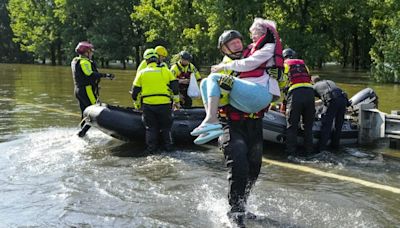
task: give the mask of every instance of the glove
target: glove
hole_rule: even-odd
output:
[[[134,102],[134,104],[133,104],[135,109],[138,110],[142,109],[141,108],[141,103],[139,102]]]
[[[173,110],[178,110],[182,107],[181,106],[179,102],[173,102]]]
[[[231,90],[234,82],[234,77],[232,76],[224,75],[223,74],[219,80],[219,84],[222,89],[229,91]]]
[[[103,75],[105,76],[104,77],[109,79],[112,80],[116,77],[114,76],[116,75],[107,73]]]
[[[269,70],[268,68],[268,73],[271,77],[276,79],[279,80],[280,76],[280,74],[279,69],[275,68],[270,68]]]

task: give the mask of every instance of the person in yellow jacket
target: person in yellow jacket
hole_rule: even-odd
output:
[[[159,57],[158,59],[158,63],[160,66],[167,67],[168,69],[168,65],[165,61],[168,56],[168,52],[166,48],[163,46],[159,45],[154,48]],[[144,58],[140,64],[137,69],[136,74],[137,75],[139,71],[147,67],[147,63],[145,59]]]
[[[179,54],[179,61],[171,67],[171,71],[178,80],[179,82],[179,90],[181,98],[181,104],[183,108],[191,108],[192,106],[192,100],[187,94],[188,86],[189,88],[190,78],[191,74],[194,73],[198,83],[201,79],[201,76],[199,72],[196,68],[191,62],[192,60],[192,56],[189,52],[185,51],[181,51]]]
[[[287,122],[286,135],[286,151],[288,155],[288,160],[296,162],[296,157],[300,155],[297,149],[297,141],[298,129],[300,118],[302,119],[304,131],[304,146],[306,155],[311,155],[313,152],[313,134],[312,129],[315,116],[315,103],[313,86],[311,82],[311,77],[309,70],[304,62],[304,60],[295,58],[296,53],[292,49],[288,48],[283,51],[284,63],[285,68],[284,72],[287,79],[286,87],[284,91],[286,95],[286,118]]]
[[[79,55],[72,60],[71,65],[72,74],[74,82],[74,91],[75,95],[78,100],[81,111],[82,117],[83,120],[83,114],[85,108],[96,103],[98,95],[98,85],[101,78],[115,79],[113,74],[99,73],[97,69],[96,64],[92,59],[94,50],[94,46],[90,43],[86,41],[81,41],[83,42],[79,42],[74,51]],[[83,137],[91,126],[87,124],[82,120],[81,123],[81,129],[78,133],[78,137]]]
[[[175,107],[179,109],[179,99],[178,82],[174,75],[170,72],[168,68],[160,66],[157,64],[159,56],[154,49],[147,49],[144,53],[143,57],[146,61],[147,67],[139,72],[133,83],[132,94],[132,98],[136,104],[140,101],[143,112],[142,117],[146,130],[146,137],[147,151],[153,153],[157,151],[159,135],[160,133],[163,140],[163,146],[166,151],[170,151],[172,147],[171,129],[172,125],[172,100]],[[172,98],[171,97],[171,91],[174,94]]]

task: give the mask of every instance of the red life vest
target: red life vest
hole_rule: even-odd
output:
[[[311,83],[311,77],[308,71],[304,62],[304,60],[298,59],[286,59],[285,62],[285,64],[287,64],[289,68],[288,75],[290,82],[290,84],[305,83]]]
[[[275,48],[273,57],[274,59],[274,65],[269,68],[277,68],[283,71],[284,67],[284,62],[282,54],[282,46],[279,35],[277,31],[273,26],[267,24],[268,30],[269,28],[268,32],[272,32],[272,34],[274,38]],[[260,49],[267,43],[266,36],[267,34],[262,35],[257,42],[249,45],[243,52],[243,57],[245,58],[251,56],[256,51]],[[264,62],[257,68],[251,71],[245,72],[241,72],[239,77],[241,78],[252,77],[259,77],[263,75],[267,68],[266,66],[266,62]]]
[[[232,121],[238,121],[246,119],[257,119],[262,118],[264,117],[264,113],[268,111],[269,110],[269,106],[268,106],[264,109],[260,110],[259,112],[253,113],[246,113],[238,110],[229,105],[227,105],[220,108],[219,108],[218,112],[219,116],[223,118],[227,118]]]
[[[190,79],[190,76],[192,72],[191,66],[190,62],[187,69],[187,72],[183,72],[183,66],[182,66],[178,63],[176,64],[180,72],[180,74],[176,77],[179,79]]]

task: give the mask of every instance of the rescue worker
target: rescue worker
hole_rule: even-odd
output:
[[[227,105],[221,108],[220,113],[224,127],[223,132],[219,139],[220,147],[224,153],[226,165],[229,169],[228,173],[229,187],[228,198],[230,209],[227,214],[232,223],[240,227],[244,227],[244,217],[256,219],[256,216],[246,210],[247,201],[251,190],[257,179],[261,168],[263,147],[262,120],[265,110],[274,95],[268,87],[275,85],[275,92],[279,92],[279,88],[266,71],[266,67],[272,67],[275,63],[275,56],[274,51],[280,47],[280,41],[274,25],[271,21],[267,21],[257,17],[250,29],[254,43],[243,52],[242,36],[238,31],[232,30],[225,31],[219,38],[218,47],[225,56],[223,62],[213,69],[225,75],[220,77],[219,82],[222,90],[230,90],[228,106],[223,100],[218,102]],[[253,103],[249,100],[258,100],[257,96],[266,98],[266,102],[254,113],[248,113],[241,111],[237,105],[232,99],[237,99],[242,98],[244,102]],[[203,80],[201,84],[202,97],[207,109],[213,113],[207,106],[212,105],[218,97],[208,96],[208,98],[204,96],[209,88],[210,83],[217,74],[211,74],[208,78]],[[262,84],[261,90],[266,90],[259,94],[258,93],[256,81]],[[232,84],[228,82],[231,80],[223,80],[224,77],[235,77]],[[240,89],[241,82],[246,85],[250,85],[250,87]],[[283,68],[283,60],[281,56],[282,49],[280,48],[280,53],[281,63]],[[241,59],[243,53],[247,59]],[[214,134],[210,131],[205,132],[208,134]],[[212,102],[205,102],[204,99],[206,99]],[[221,131],[217,129],[213,132]],[[244,74],[238,71],[246,72]],[[258,70],[257,66],[262,69]],[[276,41],[274,37],[278,37]],[[261,43],[265,43],[258,46]]]
[[[283,57],[285,60],[284,64],[285,66],[284,72],[287,79],[287,85],[284,90],[286,94],[286,118],[287,122],[286,135],[286,151],[288,155],[288,160],[295,161],[299,154],[297,150],[297,142],[298,130],[301,116],[304,130],[304,143],[305,153],[310,156],[313,152],[313,136],[312,129],[315,115],[314,92],[309,71],[303,60],[295,58],[295,51],[289,48],[284,50],[283,51]]]
[[[322,116],[321,122],[322,122],[320,139],[318,145],[318,152],[322,152],[327,149],[327,144],[329,139],[331,139],[330,146],[336,150],[339,146],[340,140],[340,136],[348,103],[347,94],[341,89],[331,80],[323,80],[318,76],[313,76],[312,80],[314,84],[313,87],[315,94],[315,96],[321,99],[321,103],[327,107],[326,112]],[[333,132],[332,131],[333,122],[335,122]]]
[[[94,50],[94,46],[90,43],[86,41],[82,41],[77,44],[75,51],[79,56],[74,58],[71,63],[72,74],[74,82],[74,90],[75,96],[78,100],[81,111],[82,118],[81,125],[81,129],[78,133],[78,137],[83,137],[89,129],[90,125],[86,124],[83,118],[83,113],[85,108],[96,103],[98,96],[98,87],[100,80],[102,77],[110,79],[114,79],[116,77],[112,74],[104,73],[99,73],[97,69],[96,63],[92,59]]]
[[[160,66],[167,67],[168,69],[168,64],[165,62],[168,56],[168,52],[166,48],[163,46],[159,45],[154,48],[159,57],[158,59],[158,63]],[[147,64],[145,59],[144,58],[138,67],[136,71],[136,75],[137,75],[139,71],[147,67]]]
[[[179,54],[179,61],[171,67],[171,71],[178,80],[179,82],[179,90],[181,98],[181,104],[183,108],[191,108],[192,106],[192,99],[188,96],[187,91],[189,86],[191,73],[194,73],[198,83],[201,79],[201,76],[199,72],[196,68],[191,62],[192,60],[192,56],[189,52],[185,51],[181,51]]]
[[[169,69],[158,65],[158,55],[154,49],[147,49],[144,53],[143,57],[146,61],[147,67],[139,72],[133,83],[132,94],[132,98],[135,103],[141,103],[143,113],[142,117],[146,130],[146,138],[147,150],[150,154],[156,152],[158,148],[160,134],[163,141],[163,146],[166,151],[170,151],[172,148],[172,143],[171,131],[172,123],[171,90],[174,95],[172,99],[174,103],[174,107],[179,108],[179,99],[178,82]],[[139,100],[139,94],[141,95]]]

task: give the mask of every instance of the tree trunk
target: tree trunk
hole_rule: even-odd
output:
[[[126,63],[125,59],[122,59],[121,61],[123,65],[123,68],[125,71],[126,67]]]
[[[347,42],[345,37],[343,37],[342,46],[343,44],[342,51],[342,60],[343,58],[342,66],[344,69],[347,65],[348,61],[348,54],[349,46]]]
[[[353,33],[353,64],[353,68],[356,72],[357,71],[359,70],[360,60],[360,49],[358,39],[358,33],[356,28]]]
[[[54,41],[50,46],[50,51],[51,63],[53,66],[56,65],[56,53]]]
[[[323,63],[323,59],[320,57],[319,56],[317,64],[318,68],[318,69],[322,69]]]
[[[141,60],[140,55],[140,46],[139,44],[135,46],[135,57],[136,69],[137,69],[141,61],[140,58]]]
[[[61,41],[59,38],[57,41],[57,61],[58,65],[62,65],[62,53],[63,55],[62,51],[61,46]]]

